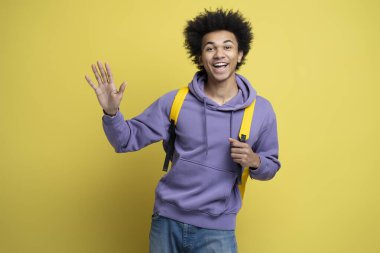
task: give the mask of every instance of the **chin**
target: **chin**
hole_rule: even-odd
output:
[[[208,73],[208,76],[210,79],[220,83],[221,82],[222,82],[226,81],[232,77],[233,77],[235,72],[229,72],[221,74]]]

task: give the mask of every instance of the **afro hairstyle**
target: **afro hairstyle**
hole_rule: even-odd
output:
[[[236,69],[237,71],[245,62],[245,58],[250,49],[250,45],[253,40],[252,28],[250,22],[245,19],[239,11],[225,10],[219,8],[215,11],[205,9],[203,13],[201,13],[193,19],[188,21],[183,33],[185,37],[184,47],[185,47],[189,56],[194,64],[196,64],[198,69],[205,71],[204,67],[200,65],[199,57],[202,53],[201,43],[204,35],[211,32],[221,30],[226,30],[234,34],[238,43],[238,52],[243,51],[243,57],[240,63],[237,64]]]

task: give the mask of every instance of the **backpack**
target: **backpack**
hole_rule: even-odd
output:
[[[169,160],[172,161],[174,151],[175,133],[175,127],[181,108],[186,96],[190,89],[187,86],[179,89],[173,101],[170,113],[170,122],[169,133],[170,135],[167,147],[165,160],[163,168],[163,171],[167,172],[168,168]],[[249,106],[245,108],[241,126],[239,133],[239,141],[246,142],[249,138],[252,120],[253,118],[256,98]],[[238,181],[239,185],[238,185],[241,195],[242,199],[244,198],[245,188],[249,173],[249,167],[243,168],[239,165]]]

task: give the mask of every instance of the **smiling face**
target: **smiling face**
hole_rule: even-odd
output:
[[[209,81],[218,83],[234,79],[234,75],[236,68],[237,63],[241,61],[243,56],[243,52],[238,50],[238,43],[235,35],[231,32],[223,30],[219,30],[221,31],[216,31],[205,34],[202,39],[202,51],[201,55],[199,59],[200,63],[206,70]]]

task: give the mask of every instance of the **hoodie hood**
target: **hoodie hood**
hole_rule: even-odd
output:
[[[247,79],[240,75],[236,73],[235,74],[238,87],[238,94],[223,105],[219,105],[215,102],[206,96],[204,92],[204,88],[206,80],[206,76],[200,71],[194,75],[193,79],[188,86],[191,93],[210,110],[229,111],[234,111],[238,110],[243,109],[250,105],[256,97],[257,94],[255,89],[251,85]]]
[[[240,110],[245,108],[249,106],[255,99],[257,94],[255,89],[251,85],[248,80],[239,74],[235,73],[236,80],[238,87],[238,94],[223,105],[219,105],[211,99],[206,96],[204,92],[204,88],[206,81],[206,75],[199,70],[194,76],[192,81],[188,85],[190,91],[203,105],[204,118],[203,122],[204,126],[204,132],[205,148],[204,146],[205,154],[205,159],[207,158],[209,147],[209,143],[208,138],[209,136],[207,122],[207,109],[221,111],[230,112],[230,136],[232,139],[232,126],[234,114],[234,111]]]

